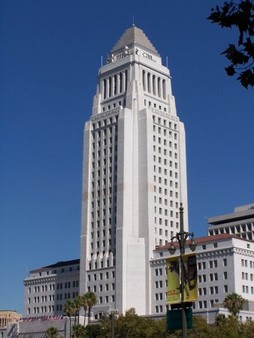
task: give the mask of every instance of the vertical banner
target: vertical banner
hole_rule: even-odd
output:
[[[166,292],[167,298],[167,304],[173,304],[180,303],[181,300],[180,295],[180,280],[179,257],[171,257],[173,258],[168,258],[166,259],[167,271],[167,294]]]
[[[197,300],[198,298],[197,276],[197,274],[196,255],[194,254],[188,254],[183,256],[183,262],[184,272],[183,270],[184,276],[184,302],[192,302]]]
[[[174,304],[181,303],[180,285],[181,277],[180,273],[183,273],[184,279],[184,302],[192,302],[197,300],[198,298],[197,276],[196,255],[194,254],[188,254],[183,256],[183,271],[180,271],[180,258],[179,256],[166,259],[167,271],[167,304]]]

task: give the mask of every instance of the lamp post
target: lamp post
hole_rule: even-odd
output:
[[[184,231],[184,224],[183,217],[184,209],[181,202],[179,210],[180,214],[180,232],[176,233],[176,235],[171,238],[171,242],[168,250],[171,255],[175,254],[176,248],[174,244],[175,239],[179,244],[180,254],[180,288],[181,300],[182,322],[182,336],[183,338],[187,338],[187,327],[186,308],[184,300],[185,277],[184,274],[184,264],[183,257],[185,253],[185,247],[187,238],[191,238],[191,243],[190,241],[189,247],[191,251],[195,251],[196,247],[196,244],[194,240],[194,235],[193,233],[189,233]]]

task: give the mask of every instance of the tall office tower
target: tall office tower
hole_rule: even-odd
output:
[[[97,294],[98,304],[93,309],[95,317],[112,309],[122,312],[134,306],[138,314],[153,314],[151,298],[151,274],[149,263],[156,245],[165,244],[179,229],[179,206],[182,201],[185,211],[185,225],[187,231],[187,198],[185,136],[184,126],[177,116],[174,98],[172,94],[170,73],[167,67],[163,66],[160,55],[141,29],[134,26],[125,31],[108,56],[107,63],[99,69],[97,90],[94,99],[92,115],[85,125],[84,138],[83,188],[82,209],[81,258],[80,290],[82,294],[90,290]]]

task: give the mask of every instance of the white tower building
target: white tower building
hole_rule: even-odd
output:
[[[163,66],[160,55],[141,29],[134,26],[127,29],[111,51],[107,64],[99,69],[97,90],[94,99],[92,115],[85,125],[84,137],[83,189],[82,208],[81,259],[80,289],[81,295],[89,290],[97,293],[98,305],[93,308],[95,317],[114,308],[122,312],[134,306],[138,314],[152,314],[150,259],[156,246],[165,244],[179,229],[179,210],[180,202],[184,204],[186,232],[188,223],[186,169],[185,136],[184,126],[177,116],[174,97],[172,93],[170,73],[167,67]]]

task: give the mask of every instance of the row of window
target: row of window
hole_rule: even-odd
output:
[[[164,145],[167,147],[163,148],[162,148],[159,146],[154,145],[153,147],[153,151],[155,152],[159,152],[157,153],[162,154],[162,149],[163,151],[163,155],[168,155],[171,159],[173,154],[172,151],[173,150],[168,150],[167,145]],[[175,151],[174,156],[175,159],[179,158],[178,157],[178,155]],[[169,163],[169,166],[173,167],[173,163],[171,160]]]
[[[111,303],[115,302],[115,295],[112,295],[110,296],[107,295],[103,297],[101,296],[98,297],[98,303],[100,304]]]
[[[172,143],[172,141],[168,141],[167,139],[159,137],[155,137],[157,136],[155,134],[153,137],[153,142],[159,144],[163,144],[163,145],[168,147],[170,148],[174,148],[176,150],[178,148],[177,143]]]
[[[69,282],[62,283],[61,281],[61,283],[57,283],[56,288],[57,290],[65,288],[65,289],[73,287],[77,287],[79,286],[79,282],[78,280],[74,281],[76,280],[72,281],[72,284],[69,280]]]
[[[249,280],[250,278],[250,281],[253,281],[253,274],[252,273],[248,274],[247,272],[242,272],[242,279],[245,280]]]
[[[150,101],[148,101],[148,107],[152,108],[150,107],[152,107],[152,102]],[[162,106],[160,105],[158,105],[158,108],[159,112],[162,111]],[[167,107],[165,106],[163,106],[163,111],[166,112],[167,112]],[[147,106],[147,101],[145,98],[144,102],[144,106]],[[153,105],[154,108],[157,108],[157,104],[155,102]]]
[[[113,115],[115,116],[111,116],[108,118],[106,118],[102,120],[97,121],[92,123],[92,130],[96,130],[97,130],[97,135],[100,137],[101,136],[100,130],[98,130],[97,129],[103,128],[102,130],[105,136],[108,129],[111,132],[112,132],[112,126],[113,124],[118,122],[118,115]],[[94,140],[95,135],[96,134],[92,133],[92,137]],[[111,127],[109,128],[108,128],[109,124]],[[102,127],[107,127],[106,129],[104,128]]]
[[[254,268],[254,261],[251,260],[249,261],[245,259],[241,259],[241,265],[242,267],[246,267],[249,268],[247,267]]]
[[[153,127],[153,132],[157,133],[158,134],[163,134],[164,137],[168,136],[170,140],[171,139],[173,135],[175,141],[176,139],[177,141],[177,136],[178,136],[176,132],[174,133],[171,132],[173,131],[166,129],[168,128],[165,128],[159,127],[154,124]]]
[[[55,306],[53,305],[48,305],[50,306],[45,306],[29,308],[27,310],[27,314],[29,315],[33,313],[34,314],[41,314],[50,313],[55,311]]]
[[[177,230],[179,227],[179,222],[176,221],[175,223],[172,219],[170,222],[169,221],[168,223],[168,219],[164,219],[164,220],[160,217],[159,216],[158,221],[157,223],[157,218],[155,215],[154,220],[155,225],[163,225],[167,227],[169,225],[167,224],[170,223],[170,227],[173,228],[175,227]]]
[[[218,266],[218,261],[216,260],[209,260],[208,262],[204,261],[202,262],[198,262],[198,266],[197,264],[198,270],[204,270],[208,268],[217,268]],[[225,257],[222,261],[223,266],[227,266],[227,260]]]
[[[247,285],[242,285],[242,292],[244,293],[248,293],[251,292],[249,293],[254,294],[254,288],[252,285],[251,287]]]
[[[112,108],[114,112],[115,108],[119,109],[118,108],[119,106],[120,110],[123,106],[124,108],[126,104],[125,98],[123,101],[123,104],[122,101],[114,102],[111,106],[110,104],[108,105],[104,105],[102,106],[102,110],[103,112],[108,111],[110,111]],[[112,124],[112,121],[111,122]]]
[[[171,129],[177,130],[177,123],[174,123],[170,121],[167,119],[165,119],[155,115],[153,115],[153,122],[164,127]]]
[[[160,77],[156,74],[153,74],[144,70],[143,69],[142,76],[143,90],[160,98],[166,99],[166,80]]]
[[[154,202],[160,204],[158,205],[165,204],[163,205],[168,206],[168,199],[166,198],[159,197],[157,198],[156,194],[154,197]],[[169,202],[169,206],[173,208],[174,206],[173,200],[170,200]],[[179,204],[176,200],[175,204],[175,208],[178,209],[179,209]],[[177,188],[178,186],[178,185],[176,181],[175,184],[177,184]],[[170,182],[172,182],[171,180]]]
[[[101,272],[97,274],[95,273],[90,273],[87,275],[88,279],[88,281],[92,281],[93,279],[93,281],[102,280],[106,279],[115,278],[115,272],[114,270],[112,271]]]
[[[101,91],[103,99],[106,99],[125,92],[127,88],[128,78],[128,69],[124,71],[120,72],[102,80],[100,84],[101,86]]]
[[[59,289],[75,287],[79,287],[79,282],[78,280],[74,280],[76,281],[61,283],[53,284],[34,286],[33,288],[33,292],[36,293],[52,291],[54,291],[56,286],[57,291]],[[32,292],[32,287],[29,287],[28,290],[28,294],[31,294]]]
[[[154,167],[154,173],[158,172],[160,174],[164,173],[164,175],[168,175],[169,173],[169,177],[171,177],[172,179],[173,175],[173,171],[171,170],[166,169],[168,168],[163,168],[163,171],[161,167],[162,166],[158,166],[158,168],[155,164]],[[173,181],[171,180],[169,182],[170,184],[170,188],[173,184]],[[176,180],[178,178],[178,174],[176,171],[175,176]],[[176,183],[175,184],[176,186]]]
[[[209,307],[208,306],[208,301],[206,300],[202,300],[204,301],[199,301],[195,303],[193,303],[193,309],[199,309],[197,308],[201,309]],[[211,307],[215,306],[213,305],[216,304],[220,301],[218,299],[212,300],[213,299],[209,300],[210,304],[210,308]]]

